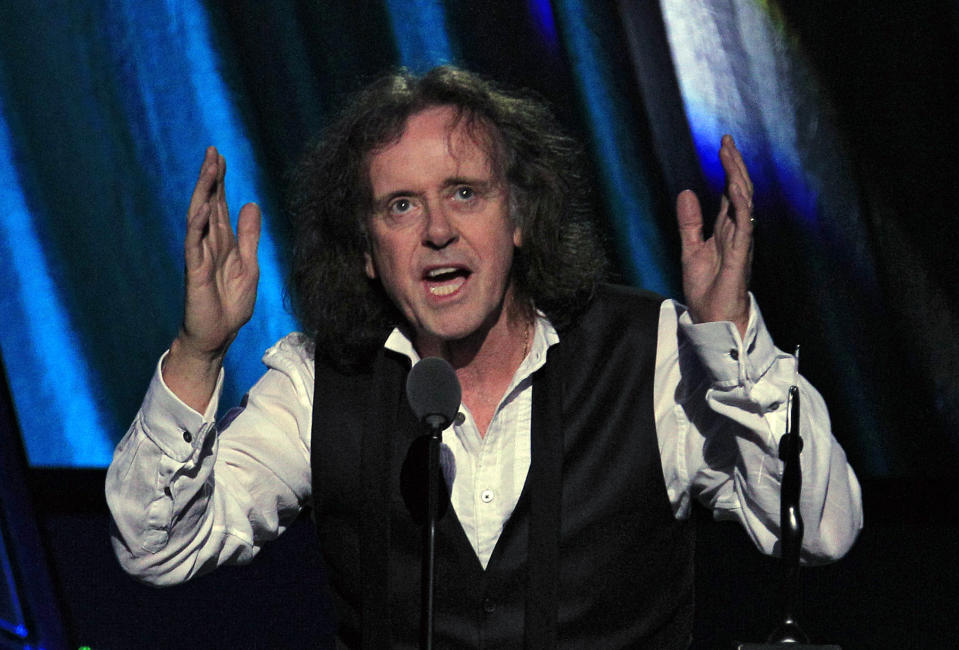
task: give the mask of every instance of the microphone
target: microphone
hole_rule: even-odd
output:
[[[420,422],[432,429],[445,430],[456,416],[461,402],[461,388],[452,366],[442,358],[428,357],[413,366],[407,378],[406,389],[408,401],[414,414]]]

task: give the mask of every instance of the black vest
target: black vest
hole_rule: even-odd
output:
[[[484,572],[452,508],[437,526],[435,645],[439,648],[685,648],[691,640],[694,536],[691,521],[676,521],[666,493],[653,416],[653,382],[660,297],[620,287],[602,287],[588,308],[549,351],[546,364],[533,376],[532,462],[524,489]],[[403,394],[409,360],[384,349],[366,372],[345,374],[317,362],[312,449],[313,489],[316,523],[339,618],[339,639],[351,648],[416,648],[419,636],[422,533],[403,501],[400,478],[413,441],[421,435]]]

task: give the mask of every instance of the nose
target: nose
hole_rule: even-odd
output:
[[[439,204],[431,204],[426,207],[426,214],[424,238],[424,245],[436,249],[441,249],[447,247],[457,239],[458,234],[454,225],[441,201]]]

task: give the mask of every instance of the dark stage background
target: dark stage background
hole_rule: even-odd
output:
[[[283,213],[286,174],[306,142],[316,136],[342,96],[388,68],[453,62],[543,95],[587,146],[595,180],[595,204],[618,278],[679,298],[679,250],[672,212],[674,194],[690,186],[712,207],[723,185],[715,159],[721,133],[734,133],[754,176],[759,223],[753,287],[773,336],[784,350],[802,344],[802,370],[827,398],[836,434],[865,485],[866,529],[850,556],[836,565],[806,571],[806,625],[815,637],[857,647],[952,647],[959,590],[955,478],[959,472],[959,361],[955,206],[959,37],[959,4],[954,1],[586,1],[556,0],[289,2],[170,0],[166,2],[6,0],[0,7],[0,348],[7,385],[0,443],[0,646],[125,648],[169,645],[299,647],[330,629],[319,558],[308,522],[300,522],[249,567],[224,570],[165,592],[143,588],[121,575],[108,549],[102,470],[137,408],[157,359],[175,334],[179,319],[185,207],[205,145],[216,144],[227,155],[230,206],[255,199],[264,209],[263,271],[257,313],[231,351],[224,404],[235,403],[260,372],[259,354],[297,324],[284,309],[283,281],[290,240]],[[764,635],[775,616],[775,561],[757,556],[739,530],[700,515],[697,639],[704,649]]]

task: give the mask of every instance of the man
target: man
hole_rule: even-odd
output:
[[[420,538],[407,482],[418,432],[402,391],[409,366],[425,356],[441,356],[452,363],[463,389],[460,418],[444,435],[443,467],[452,506],[437,528],[436,640],[443,647],[686,647],[692,624],[692,530],[687,514],[695,497],[721,517],[738,519],[762,551],[773,553],[777,540],[781,465],[776,455],[788,387],[798,382],[803,393],[805,560],[837,559],[850,547],[862,523],[858,484],[830,430],[822,399],[795,371],[795,360],[774,348],[747,288],[752,244],[752,183],[731,137],[724,138],[720,152],[729,187],[711,237],[704,240],[698,200],[688,191],[677,199],[687,308],[650,294],[601,284],[602,256],[588,225],[584,182],[575,147],[542,106],[454,68],[438,68],[421,78],[401,74],[382,79],[357,96],[300,169],[293,212],[297,226],[293,279],[299,316],[311,336],[289,335],[263,356],[269,372],[249,392],[244,408],[215,425],[222,358],[254,307],[259,213],[254,205],[243,206],[234,238],[223,193],[225,161],[209,148],[190,204],[186,242],[186,306],[182,328],[158,368],[140,413],[119,446],[108,474],[107,494],[116,525],[114,548],[125,570],[153,584],[174,584],[225,563],[249,561],[265,541],[276,537],[304,506],[312,505],[340,619],[339,641],[348,647],[415,647],[418,636]]]

